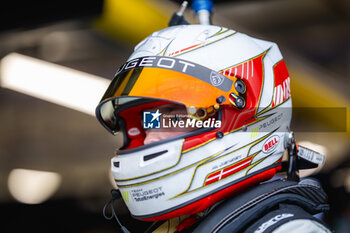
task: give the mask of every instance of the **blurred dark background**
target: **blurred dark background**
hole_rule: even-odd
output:
[[[2,232],[17,232],[24,231],[47,232],[119,232],[116,223],[107,221],[102,217],[102,209],[110,196],[109,191],[113,186],[109,172],[110,161],[119,142],[100,126],[94,116],[68,108],[3,87],[0,81],[0,205]],[[214,1],[213,24],[227,27],[249,35],[278,43],[291,75],[293,106],[300,108],[324,108],[325,110],[310,119],[300,111],[295,111],[292,124],[297,139],[300,143],[326,154],[326,163],[321,169],[303,172],[303,176],[311,175],[322,181],[332,207],[324,219],[337,232],[350,232],[350,132],[349,127],[350,95],[350,1],[346,0],[240,0],[224,1]],[[138,0],[97,0],[23,1],[13,0],[4,2],[0,10],[0,60],[14,52],[111,80],[116,70],[128,57],[137,43],[154,31],[165,28],[172,14],[178,10],[182,1]],[[34,204],[29,204],[20,197],[45,193],[39,183],[31,183],[27,170],[43,174],[47,171],[54,178],[43,185],[49,190],[48,194]],[[119,202],[121,218],[130,230],[140,232],[147,224],[131,219],[123,203]],[[25,176],[24,183],[18,191],[10,187],[10,181],[23,171]],[[192,11],[188,8],[184,16],[192,23],[198,23]],[[346,116],[341,118],[327,109],[340,108],[345,110]],[[333,123],[340,120],[341,128]],[[317,125],[328,129],[317,130]],[[310,125],[314,125],[313,130],[308,130]]]

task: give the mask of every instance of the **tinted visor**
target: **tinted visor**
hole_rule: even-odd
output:
[[[194,109],[196,112],[198,109],[213,110],[213,106],[217,104],[216,99],[220,96],[227,96],[232,92],[237,92],[233,87],[234,79],[230,79],[212,70],[197,64],[178,59],[166,57],[144,57],[125,63],[119,70],[116,76],[107,90],[96,110],[97,117],[103,125],[113,133],[118,131],[118,118],[116,113],[120,112],[125,108],[127,108],[139,101],[150,101],[148,102],[163,100],[182,104],[188,109]],[[226,101],[220,104],[230,104],[227,97]]]

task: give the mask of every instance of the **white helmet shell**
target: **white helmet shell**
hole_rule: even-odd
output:
[[[194,68],[199,64],[232,80],[232,89],[236,79],[242,80],[247,88],[241,93],[245,103],[244,107],[238,109],[233,100],[237,97],[237,92],[233,93],[231,89],[223,94],[226,105],[221,108],[221,126],[209,131],[200,131],[182,135],[155,143],[123,148],[118,151],[111,164],[113,176],[132,215],[136,218],[149,221],[168,219],[186,214],[193,214],[204,210],[219,201],[238,192],[247,187],[271,178],[281,169],[281,159],[286,148],[284,142],[286,133],[289,129],[291,118],[290,78],[281,54],[276,44],[251,37],[223,27],[208,25],[181,25],[167,28],[154,33],[138,44],[126,64],[141,64],[145,56],[156,64],[147,63],[147,65],[161,67],[161,61],[158,57],[166,57],[169,65],[179,61],[188,62],[187,68]],[[107,100],[113,99],[112,95],[102,100],[97,110],[97,116],[103,123],[103,116],[99,111]],[[132,127],[135,132],[143,131],[143,128]],[[211,85],[215,88],[215,80],[210,79]],[[132,137],[127,131],[126,137]]]

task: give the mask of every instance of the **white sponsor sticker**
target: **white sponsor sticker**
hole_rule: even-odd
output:
[[[131,190],[131,196],[132,196],[134,201],[139,202],[147,201],[150,200],[154,200],[159,198],[165,195],[165,194],[162,189],[162,187],[155,187],[157,188],[144,189],[142,188]]]
[[[140,134],[141,133],[139,129],[135,127],[132,128],[131,127],[128,131],[128,134],[131,136],[135,136]]]
[[[324,155],[321,154],[307,148],[300,146],[299,145],[298,156],[304,159],[309,161],[310,162],[317,164],[323,164],[324,160]]]

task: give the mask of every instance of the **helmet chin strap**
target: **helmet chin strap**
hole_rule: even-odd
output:
[[[298,181],[300,180],[299,173],[299,169],[297,166],[297,147],[293,132],[290,132],[289,135],[288,155],[288,159],[287,178],[289,180]]]
[[[121,198],[121,194],[119,190],[120,189],[112,189],[111,192],[112,197],[111,198],[108,203],[106,203],[103,209],[103,217],[104,215],[105,219],[110,220],[114,217],[119,225],[123,233],[130,233],[130,231],[124,226],[123,226],[119,220],[117,215],[114,209],[114,200]],[[109,205],[111,205],[112,216],[107,216],[106,214],[106,210]]]

